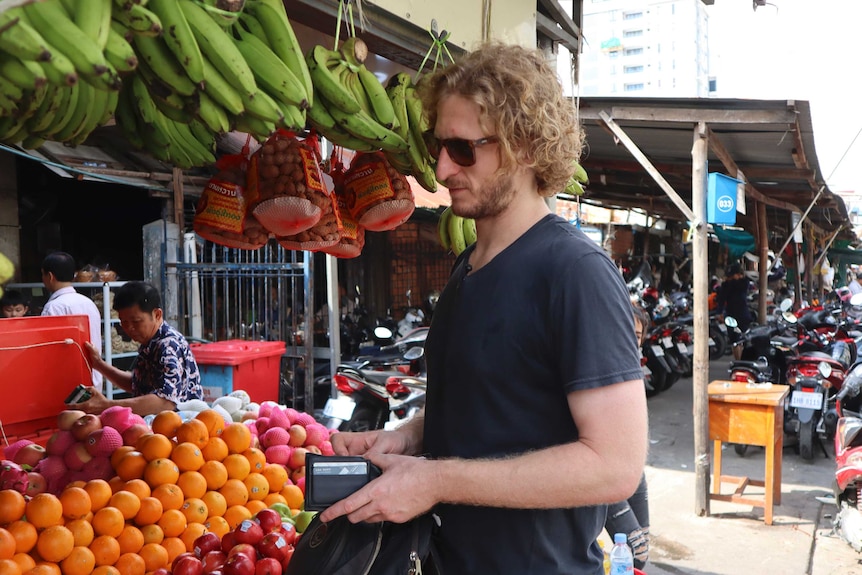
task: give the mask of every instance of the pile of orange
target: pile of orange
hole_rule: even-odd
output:
[[[99,479],[69,484],[59,496],[43,493],[27,501],[20,493],[10,490],[0,491],[0,575],[143,575],[169,565],[180,553],[193,550],[193,541],[207,530],[222,535],[267,506],[279,502],[299,510],[304,502],[301,490],[290,482],[284,466],[267,463],[262,451],[252,446],[252,434],[243,423],[226,424],[217,411],[207,410],[185,423],[173,410],[159,413],[152,422],[152,433],[142,435],[134,446],[121,446],[110,458],[117,475],[109,481]]]

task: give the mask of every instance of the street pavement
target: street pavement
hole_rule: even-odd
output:
[[[774,507],[773,525],[764,524],[762,508],[741,504],[710,501],[710,516],[696,515],[692,390],[692,379],[680,379],[672,388],[648,400],[650,423],[650,447],[646,470],[649,494],[651,546],[650,559],[643,572],[649,575],[862,575],[862,556],[831,532],[834,505],[822,503],[816,498],[831,495],[834,469],[833,449],[830,445],[810,462],[805,462],[786,441],[783,454],[781,505]],[[763,479],[765,449],[751,446],[744,457],[739,457],[729,445],[723,455],[723,474]],[[710,363],[710,381],[726,378],[730,355]],[[749,488],[745,494],[763,493],[762,488]],[[724,493],[731,487],[725,483]]]

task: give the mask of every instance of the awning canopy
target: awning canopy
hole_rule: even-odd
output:
[[[600,114],[604,112],[624,130],[687,204],[691,206],[693,133],[696,123],[703,120],[711,131],[709,137],[732,158],[749,183],[747,215],[738,214],[737,224],[750,229],[754,198],[766,204],[771,231],[785,237],[790,232],[789,211],[804,212],[822,187],[823,192],[807,218],[825,234],[850,223],[844,201],[828,189],[817,159],[809,103],[797,100],[684,99],[630,98],[579,98],[580,117],[586,134],[585,152],[582,162],[591,179],[583,200],[601,203],[604,207],[640,208],[657,217],[678,220],[686,219],[664,192],[609,129]],[[708,172],[728,173],[711,141],[708,156]],[[841,234],[855,239],[849,228]]]

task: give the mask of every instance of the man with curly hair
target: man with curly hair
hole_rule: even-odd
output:
[[[476,219],[479,240],[462,253],[438,302],[427,341],[428,387],[425,414],[394,430],[335,434],[332,444],[338,454],[364,455],[384,471],[380,478],[324,511],[323,522],[346,514],[351,521],[405,521],[431,509],[440,517],[439,546],[446,574],[602,574],[602,553],[596,541],[604,526],[607,505],[630,497],[642,477],[647,445],[646,403],[628,293],[614,263],[582,232],[550,211],[545,199],[563,190],[581,150],[582,137],[573,104],[565,99],[558,79],[540,51],[489,43],[422,81],[421,96],[432,127],[425,139],[436,162],[436,177],[449,189],[454,214]]]

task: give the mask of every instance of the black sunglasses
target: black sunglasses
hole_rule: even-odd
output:
[[[476,161],[475,148],[484,145],[497,142],[498,140],[497,136],[490,136],[474,140],[469,140],[458,138],[441,139],[435,136],[432,129],[423,133],[423,139],[429,153],[434,160],[438,160],[442,148],[445,148],[451,160],[459,166],[466,167],[474,165]]]

